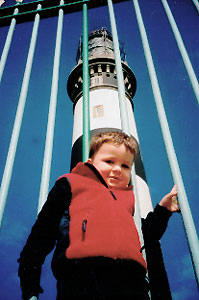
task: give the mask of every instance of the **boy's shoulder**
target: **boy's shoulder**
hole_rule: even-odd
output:
[[[68,179],[73,178],[80,176],[82,176],[87,177],[89,172],[89,175],[91,171],[90,171],[88,167],[85,163],[79,162],[71,171],[71,172],[66,173],[61,175],[61,176],[58,177],[56,181],[60,180],[60,179],[64,178]]]
[[[56,182],[62,179],[62,178],[66,178],[67,180],[67,178],[70,173],[65,173],[67,174],[64,174],[60,176],[56,179]]]

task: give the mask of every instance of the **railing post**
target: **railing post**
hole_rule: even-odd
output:
[[[90,79],[89,75],[88,56],[88,27],[87,8],[87,4],[83,4],[83,161],[85,161],[88,159],[89,155],[90,132],[90,118],[89,91]]]
[[[181,36],[174,18],[168,4],[166,0],[161,0],[162,4],[164,8],[170,24],[174,34],[177,44],[187,71],[191,84],[197,100],[197,101],[199,105],[199,84],[196,76],[194,71],[190,60],[184,44]]]
[[[0,84],[3,74],[6,62],[10,47],[12,40],[13,35],[16,23],[16,19],[14,17],[18,13],[18,9],[17,7],[14,11],[13,18],[12,17],[11,23],[9,27],[9,29],[6,40],[2,54],[0,62]]]
[[[49,108],[48,121],[45,146],[43,163],[42,174],[41,178],[40,191],[38,205],[38,212],[40,211],[46,199],[48,193],[49,185],[50,172],[51,168],[52,155],[53,145],[54,131],[56,111],[57,99],[58,88],[59,72],[60,58],[61,48],[62,36],[63,22],[63,18],[64,14],[62,9],[60,9],[59,12],[57,29],[57,33],[55,50],[54,61],[52,81],[51,89],[50,104]],[[61,0],[59,5],[62,5],[65,1]]]
[[[3,216],[5,206],[11,179],[14,162],[17,148],[20,131],[23,117],[24,110],[26,102],[27,94],[29,83],[32,65],[34,54],[36,44],[37,36],[39,25],[40,17],[38,12],[35,17],[34,25],[33,27],[31,40],[26,65],[23,80],[20,96],[15,119],[9,148],[5,167],[2,180],[0,191],[0,228]],[[42,7],[38,4],[38,10]]]
[[[120,105],[121,122],[123,131],[127,134],[131,134],[130,133],[127,110],[126,105],[125,91],[124,82],[121,60],[120,56],[119,43],[117,33],[116,24],[113,7],[112,0],[108,0],[108,5],[110,18],[112,35],[113,39],[114,51],[117,78],[118,86],[119,101]]]

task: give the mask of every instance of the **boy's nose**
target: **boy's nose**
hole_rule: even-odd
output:
[[[118,165],[114,165],[112,170],[117,172],[121,172],[121,167]]]

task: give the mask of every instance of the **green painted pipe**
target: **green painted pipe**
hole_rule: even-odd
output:
[[[89,86],[90,80],[89,76],[88,57],[88,27],[87,10],[87,6],[85,3],[83,6],[83,154],[82,158],[84,162],[85,161],[87,160],[89,156],[89,152],[90,132],[90,128],[89,97]]]

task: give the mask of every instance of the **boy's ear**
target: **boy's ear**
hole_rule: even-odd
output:
[[[91,164],[92,164],[92,159],[90,158],[86,161]]]

